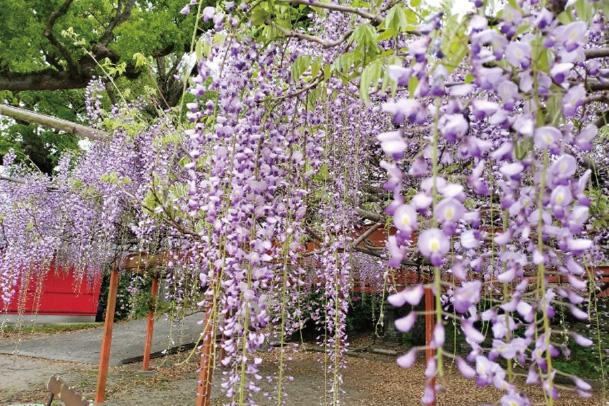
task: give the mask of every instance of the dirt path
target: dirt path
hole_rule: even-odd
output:
[[[136,405],[150,406],[163,405],[192,405],[196,381],[195,376],[197,356],[193,355],[188,361],[188,353],[181,353],[153,361],[154,374],[138,373],[139,364],[135,364],[113,367],[110,372],[107,397],[109,406]],[[349,357],[344,376],[342,399],[344,405],[379,406],[414,406],[419,404],[423,386],[423,366],[421,362],[410,370],[399,369],[392,356],[366,354],[359,357]],[[71,384],[80,389],[89,399],[93,398],[96,376],[95,367],[90,365],[29,358],[20,356],[0,355],[0,405],[22,402],[39,402],[45,399],[44,385],[50,374],[59,373]],[[323,355],[315,352],[292,353],[288,365],[288,373],[295,379],[287,383],[288,405],[306,406],[323,404],[324,388]],[[444,406],[469,406],[495,402],[500,394],[492,388],[479,388],[470,380],[464,379],[450,370],[445,379],[446,391],[441,394],[438,404]],[[598,393],[591,399],[584,400],[564,391],[556,406],[606,406],[608,401],[602,401]],[[277,372],[277,350],[263,355],[264,361],[263,375],[272,376]],[[214,382],[214,404],[223,404],[218,392],[221,373],[217,373]],[[543,401],[543,396],[540,391],[526,386],[525,391],[536,401]],[[276,404],[261,394],[256,398],[261,405]],[[274,393],[274,385],[264,382],[261,392]]]

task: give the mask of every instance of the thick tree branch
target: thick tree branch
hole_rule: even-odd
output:
[[[58,41],[53,32],[54,26],[58,18],[66,14],[73,0],[65,0],[61,7],[53,12],[50,16],[43,34],[52,45],[58,50],[61,55],[67,62],[69,71],[74,72],[79,72],[79,67],[74,60],[69,52],[62,43]]]
[[[312,0],[278,0],[282,3],[286,3],[294,5],[305,5],[310,7],[314,7],[326,9],[339,12],[355,14],[361,17],[369,20],[377,25],[383,22],[383,18],[380,16],[371,13],[363,9],[346,6],[334,3],[324,3]]]
[[[127,0],[126,3],[122,0],[120,0],[117,8],[117,12],[113,20],[111,21],[106,30],[100,39],[98,43],[107,46],[114,37],[114,32],[115,28],[124,22],[129,19],[132,9],[135,4],[135,0]]]
[[[599,118],[595,121],[595,125],[596,127],[600,128],[606,125],[609,125],[609,110],[599,114]]]
[[[97,140],[106,138],[110,135],[102,131],[66,120],[38,113],[16,107],[0,104],[0,114],[14,119],[28,122],[59,130],[76,135],[80,137],[86,137],[93,140]]]
[[[601,82],[596,81],[592,82],[588,82],[586,86],[589,91],[605,91],[609,90],[609,82]]]
[[[382,223],[384,220],[383,216],[364,209],[358,208],[356,210],[357,214],[366,219],[374,221],[380,223]]]
[[[380,252],[373,251],[363,247],[355,247],[354,250],[361,253],[378,258],[386,260],[388,259],[387,256]],[[421,261],[421,258],[418,256],[416,256],[414,261],[406,258],[402,259],[401,264],[403,266],[412,266],[431,265],[426,261]]]
[[[0,181],[4,181],[14,183],[21,184],[25,184],[26,182],[22,179],[12,177],[8,176],[0,175]],[[46,190],[50,192],[56,192],[60,190],[56,187],[54,186],[50,186],[46,187]]]
[[[609,57],[609,48],[598,48],[594,49],[589,49],[585,50],[585,55],[587,60],[591,59]]]
[[[52,55],[48,52],[46,50],[42,49],[41,51],[43,54],[46,62],[50,65],[54,67],[58,71],[62,71],[64,68],[60,63],[58,59],[53,55]]]
[[[65,0],[61,7],[55,11],[50,16],[43,34],[68,64],[68,69],[62,70],[54,58],[50,57],[49,63],[58,69],[49,68],[40,71],[28,72],[9,72],[0,74],[0,90],[20,91],[29,90],[54,90],[80,88],[84,88],[92,78],[96,63],[88,54],[76,62],[69,51],[57,39],[53,33],[53,28],[57,20],[67,12],[73,0]],[[101,60],[107,57],[115,63],[119,57],[106,46],[114,37],[114,31],[117,27],[128,19],[135,4],[135,0],[121,0],[116,14],[97,43],[92,44],[90,50],[96,60]],[[138,76],[140,72],[130,69],[126,75],[132,78]]]
[[[52,69],[48,69],[43,71],[23,73],[10,73],[0,76],[0,90],[20,91],[29,90],[55,90],[64,89],[85,88],[91,76],[84,74],[76,74],[64,71],[59,72]]]
[[[352,245],[353,247],[357,247],[360,243],[364,241],[376,230],[383,225],[380,223],[375,223],[370,227],[355,240]]]
[[[0,175],[0,180],[9,182],[22,184],[26,182],[21,179],[20,179],[8,176]]]
[[[323,73],[317,76],[314,80],[307,85],[299,89],[281,96],[277,97],[269,97],[261,100],[260,102],[264,102],[273,101],[275,107],[284,100],[289,99],[300,96],[310,90],[314,89],[317,85],[323,81],[324,77]],[[270,109],[273,110],[273,108]]]
[[[343,43],[351,36],[352,32],[351,30],[346,33],[340,38],[336,40],[326,40],[309,34],[303,33],[299,31],[286,29],[276,24],[275,26],[284,36],[289,37],[293,37],[301,39],[306,41],[313,42],[320,44],[323,48],[331,48],[339,45]]]
[[[596,102],[609,103],[609,95],[602,93],[601,94],[597,94],[586,97],[583,101],[583,104],[595,103]]]

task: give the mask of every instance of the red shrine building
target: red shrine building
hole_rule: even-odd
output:
[[[85,322],[95,322],[98,307],[101,284],[101,275],[93,279],[87,276],[79,280],[73,269],[64,269],[51,266],[51,269],[47,272],[42,281],[33,277],[26,288],[18,285],[10,303],[4,303],[0,297],[0,321],[5,320],[11,322],[17,321],[21,317],[22,322],[29,323],[33,322],[42,323]]]

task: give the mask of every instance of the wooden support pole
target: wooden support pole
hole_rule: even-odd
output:
[[[205,313],[204,325],[202,341],[201,355],[199,377],[197,385],[196,402],[196,406],[211,406],[212,377],[213,373],[212,365],[214,344],[213,341],[214,337],[213,336],[211,307],[209,307]]]
[[[104,332],[101,349],[96,392],[95,403],[96,405],[103,404],[105,400],[105,390],[109,364],[110,353],[112,338],[112,334],[118,287],[119,277],[118,266],[113,266],[111,273],[109,287],[104,326]]]
[[[435,350],[431,346],[432,339],[434,327],[434,319],[435,315],[433,314],[434,308],[434,295],[431,287],[426,287],[424,291],[425,305],[425,329],[426,351],[426,364],[435,357]],[[432,378],[430,384],[433,389],[435,400],[437,395],[435,389],[435,378]],[[431,406],[435,406],[437,401],[435,401],[429,405]]]
[[[157,301],[158,287],[158,276],[153,276],[152,283],[150,292],[151,298],[151,306],[147,315],[146,338],[144,347],[143,360],[143,370],[149,370],[150,358],[152,343],[154,324],[154,320]]]

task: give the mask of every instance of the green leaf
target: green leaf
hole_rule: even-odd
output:
[[[211,51],[211,45],[203,36],[198,39],[195,45],[195,54],[198,60],[208,56],[210,51]]]
[[[317,57],[314,57],[310,65],[311,71],[311,75],[312,77],[316,77],[319,75],[321,68],[321,62],[322,64],[321,58]]]
[[[557,18],[559,22],[560,22],[565,25],[570,23],[573,22],[572,14],[565,11],[563,11],[563,12],[559,14]]]
[[[558,127],[562,113],[562,94],[558,93],[550,97],[546,103],[547,115],[549,119],[548,123]]]
[[[157,204],[155,196],[152,191],[148,191],[142,202],[143,206],[149,209],[153,209],[155,208]]]
[[[396,34],[400,32],[406,28],[407,24],[407,20],[405,15],[404,10],[401,4],[397,4],[390,9],[384,21],[385,29],[386,30]]]
[[[267,20],[270,16],[269,12],[261,6],[256,7],[252,13],[250,19],[253,25],[255,26],[259,26],[265,24]]]
[[[310,110],[314,110],[322,92],[322,87],[321,85],[307,92],[307,108]]]
[[[419,82],[418,78],[414,75],[411,75],[409,79],[408,88],[409,95],[410,97],[414,97],[414,95],[418,86]]]
[[[465,25],[460,23],[456,16],[451,16],[447,18],[442,46],[442,50],[444,55],[443,64],[447,69],[450,72],[458,67],[466,55],[468,50],[468,38],[465,32]]]
[[[347,74],[352,71],[355,61],[361,61],[362,57],[361,52],[357,51],[353,51],[351,52],[347,52],[341,55],[334,61],[333,66],[334,70],[342,73]]]
[[[116,171],[112,171],[102,175],[100,179],[103,182],[108,184],[115,185],[119,184],[119,176],[117,172]]]
[[[515,153],[516,157],[517,160],[521,160],[525,158],[529,152],[533,150],[533,139],[532,137],[528,137],[520,140],[516,143]]]
[[[369,24],[360,24],[354,31],[351,36],[351,38],[356,44],[356,48],[364,52],[365,55],[373,56],[378,53],[377,38],[376,30]]]
[[[187,196],[188,192],[188,189],[186,185],[181,183],[175,183],[169,186],[169,192],[172,198],[177,199],[179,199]]]
[[[167,145],[176,145],[183,141],[183,137],[180,133],[176,132],[170,132],[170,133],[163,135],[160,139],[161,144],[166,146]]]
[[[404,13],[408,24],[405,28],[405,30],[410,30],[414,28],[415,28],[415,26],[419,24],[419,19],[416,13],[411,9],[406,9]]]
[[[133,59],[135,63],[136,68],[137,67],[140,67],[148,65],[148,60],[145,55],[142,55],[144,54],[138,52],[138,53],[133,54],[132,60]]]
[[[380,33],[377,37],[378,42],[383,41],[393,38],[394,38],[397,33],[394,31],[390,29],[386,29]]]
[[[378,82],[381,76],[383,64],[381,59],[377,59],[364,68],[360,80],[360,96],[365,102],[369,102],[369,94],[371,85],[375,90],[378,86]]]
[[[539,37],[531,42],[532,48],[532,61],[533,65],[536,69],[544,72],[549,73],[552,56],[550,50],[543,46],[543,41]]]
[[[296,59],[292,65],[291,70],[291,76],[294,81],[298,81],[301,76],[309,67],[311,63],[312,57],[308,55],[299,55]]]
[[[585,0],[577,0],[575,3],[575,9],[577,14],[580,19],[584,21],[589,23],[593,16],[594,10],[592,6],[589,1]]]
[[[332,73],[332,66],[327,64],[323,66],[324,78],[324,80],[328,80],[331,77]]]
[[[320,167],[318,171],[313,177],[313,179],[320,182],[324,182],[328,180],[329,178],[329,170],[328,165],[324,163]]]

